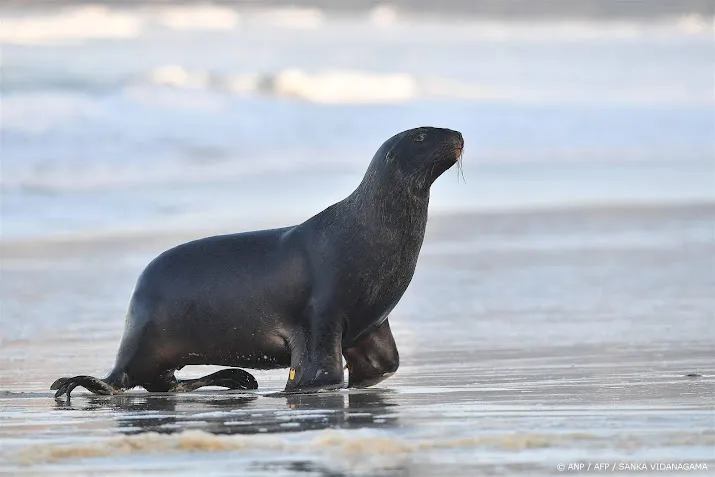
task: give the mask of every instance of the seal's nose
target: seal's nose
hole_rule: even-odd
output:
[[[452,131],[452,135],[451,139],[458,154],[460,154],[464,146],[464,141],[463,137],[461,133],[457,131]]]

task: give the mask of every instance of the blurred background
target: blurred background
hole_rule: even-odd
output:
[[[70,2],[4,1],[0,7],[2,58],[2,234],[4,239],[140,230],[217,227],[237,230],[304,219],[348,194],[358,183],[375,150],[388,136],[423,124],[459,129],[465,137],[464,182],[452,170],[436,183],[431,211],[528,209],[613,204],[652,204],[715,201],[714,43],[713,2],[708,0],[663,0],[634,3],[612,0],[439,0],[360,1],[274,0],[246,2]]]
[[[715,466],[712,397],[715,391],[712,345],[715,340],[715,21],[713,0],[463,0],[195,2],[58,2],[6,0],[0,3],[0,142],[1,180],[0,473],[138,475],[164,470],[172,475],[447,475],[552,475],[559,461],[693,461]],[[459,129],[465,138],[464,180],[453,167],[433,185],[427,234],[412,284],[389,318],[400,353],[400,371],[373,389],[288,398],[262,396],[283,388],[287,370],[255,371],[259,393],[239,396],[220,389],[182,395],[148,395],[141,390],[111,399],[91,397],[78,388],[71,403],[55,403],[48,388],[57,377],[84,374],[105,377],[115,357],[130,293],[144,266],[163,250],[199,236],[300,223],[356,188],[376,149],[396,132],[425,125]],[[199,377],[214,369],[188,366],[178,377]]]

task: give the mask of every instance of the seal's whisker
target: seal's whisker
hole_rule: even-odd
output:
[[[459,176],[461,175],[463,181],[466,185],[466,181],[463,170],[463,149],[462,149],[457,160],[458,168],[457,176],[459,180]]]

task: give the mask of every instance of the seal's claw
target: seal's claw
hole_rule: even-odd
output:
[[[118,390],[104,381],[90,376],[76,376],[71,378],[60,378],[52,384],[51,389],[56,389],[55,398],[58,398],[65,394],[66,394],[69,401],[71,393],[76,387],[81,386],[95,394],[102,395],[110,395],[115,394]]]
[[[74,388],[79,384],[71,382],[67,382],[59,388],[55,394],[55,400],[66,394],[66,400],[69,401],[71,397],[71,393]]]

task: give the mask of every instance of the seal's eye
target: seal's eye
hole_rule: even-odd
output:
[[[421,142],[425,140],[426,134],[424,133],[420,133],[413,138],[413,141],[417,142]]]

